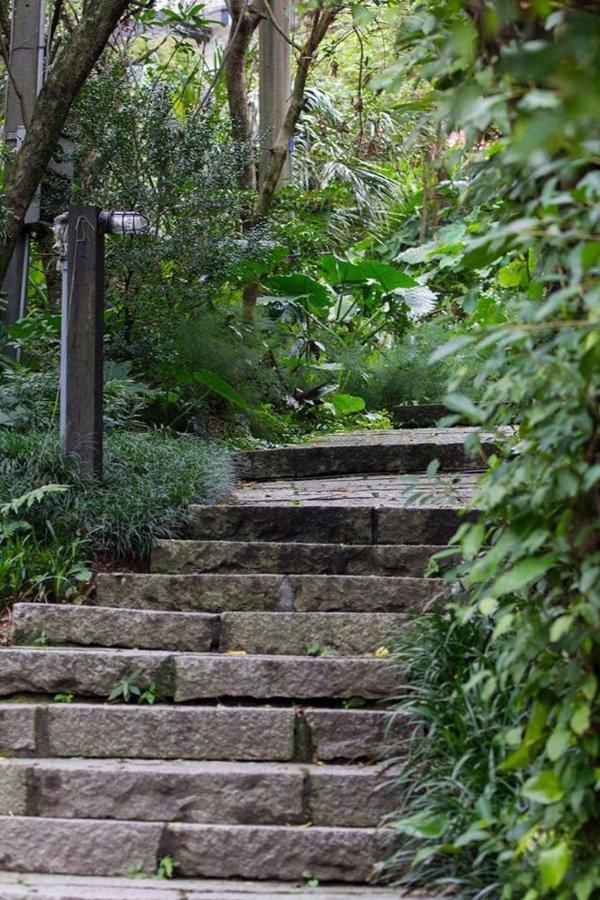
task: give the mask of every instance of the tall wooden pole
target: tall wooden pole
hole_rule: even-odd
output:
[[[105,227],[101,214],[101,209],[95,206],[71,206],[68,213],[66,267],[64,271],[62,316],[60,392],[60,430],[62,451],[77,457],[79,471],[86,476],[101,478],[103,455],[103,324],[104,302],[104,239]]]
[[[259,175],[259,184],[261,184],[270,163],[272,149],[284,119],[288,107],[290,94],[290,44],[273,25],[273,17],[282,33],[289,38],[290,32],[292,8],[290,0],[269,0],[270,14],[266,12],[259,27],[259,130],[261,153]],[[288,181],[291,175],[291,156],[289,152],[281,179],[282,182]]]
[[[44,81],[46,0],[13,0],[11,39],[5,108],[5,140],[9,148],[16,152],[23,138],[30,121],[35,103]],[[7,303],[3,318],[4,326],[9,326],[24,315],[26,304],[27,274],[29,261],[29,236],[26,227],[38,222],[40,214],[40,193],[39,190],[25,217],[25,229],[18,241],[5,278],[2,287]]]

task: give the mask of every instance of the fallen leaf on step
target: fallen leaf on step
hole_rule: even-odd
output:
[[[383,646],[380,646],[375,652],[375,656],[378,658],[384,658],[389,656],[390,655],[390,651],[387,647]]]
[[[243,650],[229,650],[224,654],[226,655],[241,656],[247,655],[247,652]]]

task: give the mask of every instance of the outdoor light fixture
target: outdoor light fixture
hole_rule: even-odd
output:
[[[111,234],[121,234],[136,235],[144,233],[148,230],[150,223],[148,217],[141,213],[133,211],[112,211],[104,210],[100,215],[100,220],[104,226],[106,233]]]

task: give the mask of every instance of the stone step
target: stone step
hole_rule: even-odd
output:
[[[179,702],[206,699],[214,700],[232,698],[308,700],[315,699],[382,698],[397,686],[398,676],[389,660],[357,657],[332,657],[196,654],[175,654],[157,651],[112,650],[71,648],[62,649],[0,648],[0,697],[23,693],[44,694],[70,693],[80,697],[107,697],[119,683],[137,673],[139,686],[145,688],[154,683],[158,697]]]
[[[240,479],[256,481],[289,478],[308,478],[325,475],[336,475],[378,473],[416,473],[425,471],[432,460],[438,460],[441,472],[454,472],[482,468],[483,457],[475,458],[465,450],[464,442],[467,437],[478,432],[477,428],[424,428],[406,431],[371,432],[328,435],[309,443],[273,449],[243,452],[236,455],[236,466]],[[484,451],[488,455],[493,452],[495,445],[493,435],[482,435],[481,440]]]
[[[155,630],[158,617],[164,616],[173,620],[169,627],[170,641],[164,640],[164,646],[184,644],[180,649],[201,652],[245,651],[252,654],[297,655],[369,655],[394,640],[406,620],[406,616],[394,613],[318,612],[312,613],[286,612],[229,612],[212,616],[195,613],[159,613],[141,610],[136,611],[87,606],[16,604],[13,613],[13,640],[20,644],[69,645],[95,645],[103,647],[151,647],[158,642]],[[135,631],[125,630],[135,624]]]
[[[476,498],[481,472],[463,472],[459,473],[403,475],[352,475],[292,480],[276,480],[265,482],[241,482],[227,498],[227,505],[257,506],[275,506],[285,504],[289,506],[321,506],[325,505],[357,507],[385,507],[402,508],[409,507],[462,509],[468,505]]]
[[[429,558],[444,547],[437,545],[387,545],[329,544],[290,542],[157,540],[152,549],[151,571],[155,573],[184,573],[249,574],[253,573],[355,575],[420,577],[424,574]]]
[[[81,876],[48,875],[0,872],[0,900],[184,900],[234,900],[264,900],[268,898],[280,900],[385,900],[434,900],[420,893],[407,892],[382,887],[330,884],[318,887],[304,886],[299,882],[261,882],[244,880],[184,879],[178,878],[170,882],[160,879]]]
[[[393,643],[397,635],[406,621],[406,616],[392,613],[351,613],[326,612],[322,613],[236,612],[221,615],[221,650],[243,650],[252,654],[337,655],[358,655],[372,653]]]
[[[392,721],[384,710],[241,706],[120,705],[87,703],[3,702],[0,706],[0,754],[14,758],[49,757],[160,759],[285,762],[292,760],[310,762],[374,760],[381,755],[387,742],[399,747],[415,727],[407,718],[395,717]]]
[[[155,649],[182,651],[209,652],[219,644],[219,619],[217,615],[146,610],[118,609],[91,606],[24,604],[14,604],[12,620],[12,635],[15,643],[77,644],[90,646]]]
[[[101,573],[97,576],[96,605],[141,610],[150,609],[213,613],[242,611],[271,612],[316,612],[320,611],[375,612],[402,612],[418,611],[443,589],[443,583],[438,579],[368,576],[311,575],[230,575],[196,574],[176,575]]]
[[[199,824],[298,825],[360,827],[375,827],[400,801],[398,789],[390,784],[391,777],[377,766],[335,765],[324,766],[281,763],[182,761],[171,762],[110,759],[25,759],[6,760],[0,767],[0,816],[33,816],[60,818],[182,822]]]
[[[336,505],[327,503],[302,506],[284,503],[275,505],[191,505],[190,510],[190,537],[197,540],[291,542],[362,544],[380,544],[419,545],[428,544],[445,545],[454,534],[464,518],[458,509],[429,507],[369,506]]]
[[[394,842],[392,833],[373,829],[312,827],[211,825],[23,817],[0,817],[0,868],[11,871],[109,876],[155,873],[160,859],[167,855],[178,863],[177,874],[182,877],[214,877],[286,880],[301,879],[307,870],[322,881],[364,882],[368,880],[376,863],[390,852]]]

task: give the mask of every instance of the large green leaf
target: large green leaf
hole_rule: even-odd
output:
[[[549,805],[557,802],[563,798],[564,794],[564,789],[558,778],[552,770],[543,770],[528,779],[521,790],[524,797],[530,800],[543,805]]]
[[[335,413],[339,416],[343,416],[363,411],[366,405],[363,398],[358,396],[342,393],[335,393],[327,400],[334,407]]]
[[[215,373],[209,370],[201,369],[193,372],[193,379],[230,402],[234,406],[244,410],[249,408],[247,403],[244,399],[230,384]]]
[[[469,397],[463,394],[457,393],[449,393],[444,400],[445,406],[452,411],[461,414],[471,421],[478,423],[482,423],[485,419],[485,415],[481,409],[475,405]]]
[[[555,564],[555,558],[552,554],[541,557],[528,557],[521,560],[514,566],[498,578],[492,586],[490,592],[491,596],[499,597],[519,590],[543,575]]]
[[[320,313],[327,311],[335,301],[335,297],[329,287],[306,275],[300,274],[293,274],[280,276],[272,276],[264,280],[265,286],[271,291],[281,296],[285,296],[294,299],[303,299],[307,301],[311,312]]]
[[[410,276],[390,265],[376,261],[368,260],[362,260],[356,264],[330,253],[320,257],[319,266],[326,280],[331,284],[357,284],[377,282],[386,293],[399,288],[412,288],[419,287],[418,282]]]
[[[539,857],[539,866],[542,883],[544,888],[548,889],[557,888],[563,880],[569,867],[571,856],[569,848],[565,841],[549,849],[541,850]]]
[[[439,838],[443,835],[448,825],[448,819],[443,813],[438,814],[425,811],[406,818],[395,821],[394,828],[402,833],[412,837],[432,839]]]

